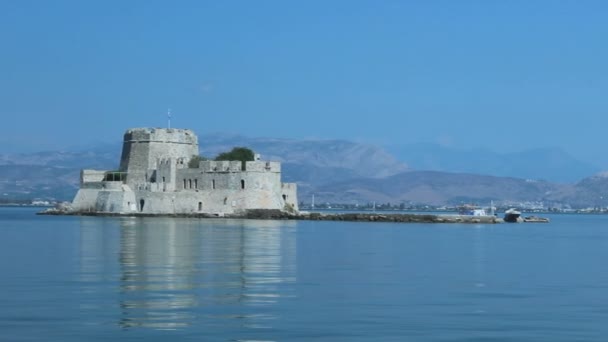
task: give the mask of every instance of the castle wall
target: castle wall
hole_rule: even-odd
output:
[[[238,190],[261,189],[270,190],[280,192],[281,188],[280,174],[275,172],[251,172],[247,171],[233,172],[200,172],[199,169],[182,169],[177,171],[176,180],[176,190],[180,191],[205,190]]]
[[[123,185],[120,189],[106,190],[100,191],[96,202],[96,211],[115,213],[127,213],[136,211],[136,205],[134,193],[127,185]]]
[[[280,173],[281,171],[280,163],[278,162],[262,161],[250,161],[246,162],[246,171],[255,172],[273,172]]]
[[[297,184],[293,183],[282,183],[281,190],[282,196],[284,200],[284,202],[294,210],[297,211],[299,210],[297,195]]]
[[[78,190],[78,191],[72,203],[72,209],[77,211],[84,212],[89,212],[96,211],[96,203],[97,199],[100,189],[92,188],[82,188]]]
[[[73,209],[80,211],[91,211],[115,213],[122,213],[137,212],[153,214],[173,213],[178,214],[205,213],[220,213],[227,214],[236,213],[248,209],[277,209],[282,210],[294,195],[293,188],[283,186],[282,189],[277,189],[276,184],[280,184],[279,174],[273,173],[250,174],[244,173],[206,174],[208,180],[216,177],[216,188],[182,189],[178,191],[150,191],[149,187],[132,188],[121,182],[97,182],[93,188],[80,188],[72,204]],[[278,194],[282,192],[287,194],[287,202]],[[241,180],[245,180],[245,189],[241,188]],[[297,209],[297,203],[291,205]]]
[[[80,174],[80,184],[81,186],[86,183],[99,182],[103,181],[106,171],[97,170],[83,169]]]
[[[242,171],[242,162],[238,161],[213,161],[207,160],[205,161],[200,161],[198,169],[202,172],[238,172]]]
[[[236,191],[235,190],[198,190],[200,191],[166,192],[135,191],[135,196],[138,212],[157,214],[167,213],[184,214],[200,213],[227,214],[237,213],[247,209],[283,209],[284,205],[275,192],[264,190]],[[142,199],[144,204],[142,211],[141,208]]]
[[[246,209],[283,209],[284,202],[280,195],[281,189],[280,174],[276,172],[259,172],[241,171],[235,172],[225,171],[203,172],[199,169],[181,169],[177,170],[175,199],[176,209],[186,212],[198,212],[198,202],[202,202],[202,212],[218,212],[229,213]],[[240,170],[240,162],[232,162],[233,166],[226,162],[213,162],[206,165],[216,170]]]
[[[161,159],[158,163],[158,168],[155,175],[155,181],[156,185],[153,191],[175,191],[175,177],[177,169],[177,165],[175,161],[171,159]]]
[[[91,211],[117,213],[128,213],[136,210],[135,196],[130,187],[120,182],[98,182],[91,184],[102,185],[86,188],[81,188],[77,193],[72,203],[72,209],[80,211]]]

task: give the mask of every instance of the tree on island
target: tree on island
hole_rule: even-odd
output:
[[[246,170],[246,161],[253,161],[255,157],[254,153],[251,149],[244,147],[234,147],[231,151],[227,152],[221,153],[214,159],[217,161],[242,161],[242,170]]]

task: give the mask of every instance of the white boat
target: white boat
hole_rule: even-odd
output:
[[[504,221],[513,223],[518,222],[522,222],[523,220],[521,217],[521,212],[514,208],[509,209],[505,211]]]
[[[540,217],[534,216],[528,216],[523,218],[523,222],[536,223],[549,223],[551,219],[547,218]]]
[[[485,209],[469,205],[465,205],[460,207],[459,206],[458,211],[459,215],[472,216],[494,216],[489,214],[488,213]]]
[[[463,205],[458,208],[459,214],[459,215],[474,216],[494,216],[494,208],[493,203],[492,201],[489,209],[489,213],[486,209],[478,207],[479,206],[467,204]]]

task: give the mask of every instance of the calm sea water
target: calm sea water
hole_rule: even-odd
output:
[[[124,341],[135,340],[156,341],[177,340],[218,341],[608,341],[608,216],[553,215],[551,224],[464,225],[270,221],[131,218],[57,217],[34,216],[35,208],[0,208],[0,339],[8,341]]]

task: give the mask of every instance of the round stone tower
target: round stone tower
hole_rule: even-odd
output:
[[[161,128],[134,128],[126,131],[124,135],[122,154],[119,171],[127,173],[127,182],[131,184],[138,183],[149,182],[153,176],[154,172],[157,168],[157,161],[170,159],[173,164],[182,158],[186,163],[194,155],[199,154],[197,137],[193,131],[185,129]]]

